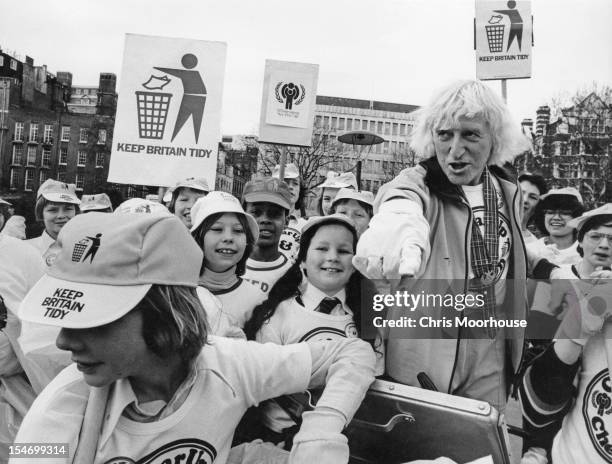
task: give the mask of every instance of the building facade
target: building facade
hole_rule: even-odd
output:
[[[540,172],[547,180],[550,188],[573,186],[579,190],[588,209],[612,201],[611,159],[612,151],[612,105],[606,103],[593,92],[575,105],[562,109],[557,119],[551,122],[551,109],[547,106],[540,107],[537,112],[535,133],[533,133],[534,151],[517,159],[517,168],[520,171]],[[524,121],[524,127],[528,126],[530,122]]]

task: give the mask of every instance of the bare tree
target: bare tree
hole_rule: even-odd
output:
[[[385,175],[383,182],[388,182],[395,178],[401,171],[409,167],[415,166],[418,161],[418,159],[415,152],[407,145],[406,149],[402,150],[397,150],[392,153],[384,166],[386,166],[383,170]]]

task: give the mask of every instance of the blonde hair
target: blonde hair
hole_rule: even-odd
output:
[[[487,86],[478,80],[462,80],[457,81],[443,89],[434,96],[429,104],[415,112],[417,121],[412,132],[411,147],[421,158],[429,158],[436,155],[433,140],[433,131],[444,125],[457,125],[459,118],[464,117],[469,119],[480,116],[487,122],[493,142],[490,156],[487,164],[501,166],[508,162],[513,161],[516,156],[531,149],[531,143],[523,133],[520,126],[514,121],[505,103]]]

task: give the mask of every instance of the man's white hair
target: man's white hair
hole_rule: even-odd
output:
[[[429,158],[436,155],[433,142],[434,131],[444,126],[449,127],[457,126],[459,117],[472,118],[480,116],[487,122],[493,142],[490,156],[487,164],[501,166],[508,162],[513,161],[516,156],[532,148],[530,140],[523,134],[520,126],[513,119],[505,103],[488,86],[477,80],[461,80],[453,83],[436,94],[428,105],[416,111],[417,121],[413,130],[410,146],[421,158]]]

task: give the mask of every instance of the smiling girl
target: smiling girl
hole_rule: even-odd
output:
[[[192,235],[204,253],[200,274],[199,285],[207,289],[220,300],[223,312],[227,314],[232,325],[242,328],[249,318],[254,307],[265,298],[265,294],[255,286],[241,277],[245,272],[246,262],[253,248],[255,240],[259,233],[257,222],[250,214],[245,213],[238,199],[226,192],[214,191],[204,198],[200,198],[192,208],[192,216],[193,220]]]
[[[40,251],[41,255],[55,242],[60,231],[68,221],[78,214],[80,201],[76,195],[75,186],[72,184],[68,184],[51,179],[47,179],[40,187],[37,193],[37,199],[35,207],[35,216],[37,220],[43,222],[44,226],[44,230],[40,236],[26,241]]]
[[[172,193],[170,202],[168,205],[168,210],[182,221],[189,230],[192,226],[191,209],[198,199],[207,195],[210,189],[205,178],[195,178],[191,177],[179,182],[174,187]]]
[[[335,214],[329,216],[310,218],[303,229],[297,261],[271,289],[268,299],[256,307],[245,328],[248,339],[254,339],[262,343],[271,342],[283,345],[312,340],[328,340],[358,337],[360,332],[362,287],[367,281],[353,268],[352,261],[357,241],[357,233],[353,222],[344,215]],[[298,406],[305,398],[303,394],[271,401],[262,406],[261,421],[266,429],[262,436],[269,441],[289,443],[296,424],[295,420],[299,420]]]

